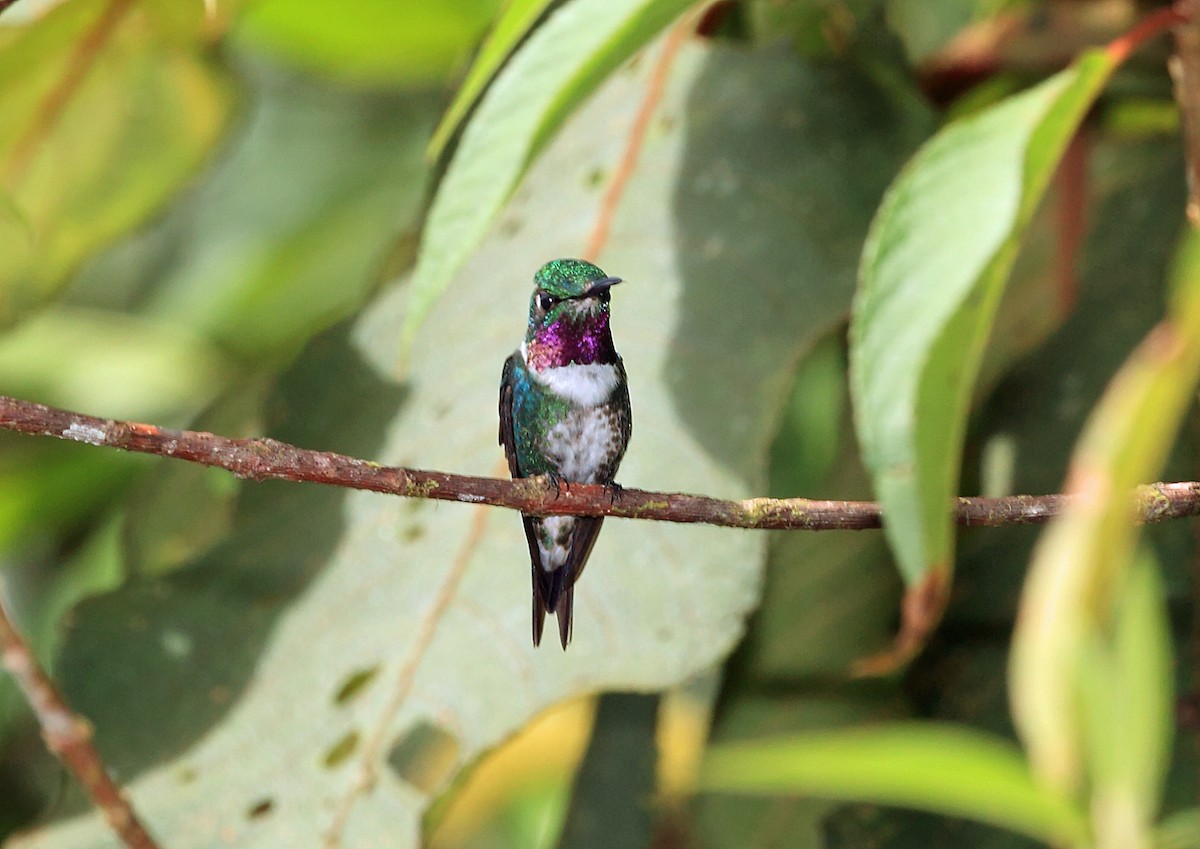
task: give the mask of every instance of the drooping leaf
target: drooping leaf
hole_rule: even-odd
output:
[[[1083,733],[1088,760],[1094,831],[1109,845],[1149,845],[1165,782],[1174,723],[1171,640],[1162,582],[1152,556],[1142,550],[1128,570],[1116,602],[1110,634],[1091,633],[1081,649],[1079,672]]]
[[[1086,832],[1083,814],[1064,799],[1034,782],[1018,750],[1003,740],[958,726],[910,723],[879,726],[726,744],[710,749],[701,783],[706,790],[731,793],[809,795],[915,807],[999,825],[1052,843],[1077,844]]]
[[[1117,603],[1140,533],[1129,510],[1128,494],[1135,484],[1156,478],[1200,378],[1200,236],[1190,231],[1184,240],[1173,277],[1174,288],[1167,318],[1153,329],[1114,378],[1081,437],[1068,472],[1066,490],[1080,497],[1040,538],[1025,588],[1014,642],[1011,668],[1013,713],[1038,775],[1045,783],[1068,792],[1080,791],[1089,760],[1081,730],[1078,666],[1085,661],[1088,641],[1110,639]]]
[[[456,272],[477,247],[532,158],[580,102],[609,74],[691,4],[694,0],[576,0],[560,7],[532,34],[491,85],[464,133],[430,210],[414,275],[410,283],[410,302],[403,333],[405,353],[414,340],[416,330]]]
[[[957,488],[968,403],[990,327],[1021,237],[1072,134],[1114,67],[1113,59],[1103,51],[1087,53],[1070,68],[1026,92],[945,128],[921,150],[893,185],[877,215],[862,258],[860,288],[851,325],[851,377],[858,432],[877,495],[887,516],[886,531],[911,594],[899,647],[902,655],[917,649],[941,613],[948,591],[954,535],[949,509]]]

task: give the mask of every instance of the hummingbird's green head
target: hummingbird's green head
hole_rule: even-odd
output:
[[[535,287],[530,303],[529,321],[526,338],[527,354],[535,368],[575,363],[612,362],[616,357],[609,328],[609,288],[622,280],[607,275],[597,266],[579,259],[560,259],[545,263],[534,276]]]

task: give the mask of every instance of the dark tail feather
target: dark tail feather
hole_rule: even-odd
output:
[[[533,598],[533,641],[535,646],[539,645],[544,628],[544,620],[548,612],[556,610],[562,588],[563,570],[559,569],[552,572],[547,572],[538,565],[534,565],[532,570]]]
[[[542,568],[540,554],[537,548],[535,518],[524,517],[532,564],[533,604],[533,643],[539,645],[543,633],[545,616],[549,612],[554,612],[557,618],[561,645],[565,650],[572,636],[573,587],[584,567],[594,545],[603,522],[603,517],[577,517],[569,555],[564,565],[550,572]]]
[[[544,628],[544,622],[547,611],[535,589],[532,595],[532,636],[534,647],[539,647]],[[536,576],[534,582],[536,588]]]
[[[533,626],[533,640],[535,647],[539,645],[544,629],[544,621],[548,612],[556,611],[563,587],[564,569],[560,568],[549,573],[540,567],[540,558],[532,566]]]
[[[562,648],[565,650],[571,638],[573,621],[573,603],[574,585],[564,589],[559,596],[555,610],[556,614]]]

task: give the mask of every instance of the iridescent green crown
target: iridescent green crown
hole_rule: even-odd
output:
[[[598,280],[606,279],[608,275],[595,265],[579,259],[557,259],[543,265],[535,275],[534,281],[537,288],[548,293],[552,296],[561,299],[577,297],[583,294],[590,284]]]

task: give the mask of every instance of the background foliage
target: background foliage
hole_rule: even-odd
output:
[[[942,0],[758,0],[697,6],[682,0],[480,0],[317,3],[292,0],[77,0],[41,5],[21,0],[0,21],[0,392],[94,414],[281,440],[400,465],[500,475],[494,413],[500,365],[522,336],[530,276],[546,258],[583,253],[644,100],[660,96],[598,262],[629,281],[614,298],[615,335],[631,376],[636,432],[620,481],[650,490],[882,500],[892,522],[883,533],[760,533],[610,521],[579,591],[575,640],[567,654],[528,646],[528,586],[519,521],[505,512],[278,483],[245,484],[207,470],[0,432],[0,575],[11,607],[163,846],[371,846],[636,846],[1197,845],[1197,762],[1187,692],[1192,686],[1195,537],[1187,522],[1154,527],[1139,541],[1112,494],[1141,479],[1196,479],[1194,388],[1200,363],[1196,237],[1184,233],[1183,151],[1162,38],[1127,60],[1097,47],[1127,31],[1153,4]],[[110,847],[114,842],[42,748],[26,708],[0,680],[0,838],[6,847]],[[1018,526],[955,534],[945,515],[951,495],[1059,492],[1066,481],[1107,481],[1109,494],[1047,531]],[[660,92],[654,76],[671,26],[688,28]],[[1167,315],[1176,347],[1138,346]],[[378,776],[369,791],[354,790],[361,769]]]

